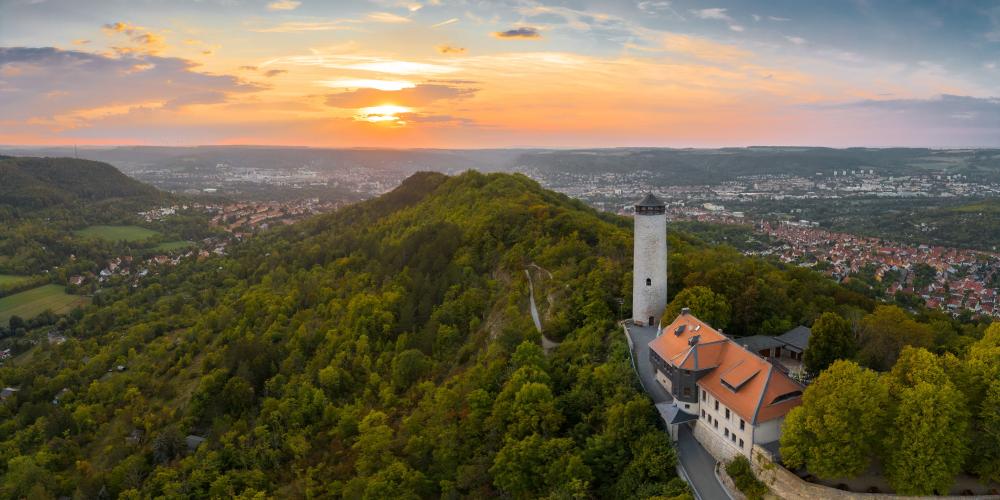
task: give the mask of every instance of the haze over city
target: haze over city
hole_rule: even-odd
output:
[[[382,0],[339,2],[300,0],[220,0],[156,2],[49,0],[1,0],[0,11],[0,145],[155,145],[256,144],[337,147],[436,148],[630,146],[704,147],[766,145],[975,147],[1000,145],[1000,8],[988,2],[888,1],[811,2],[551,1]]]

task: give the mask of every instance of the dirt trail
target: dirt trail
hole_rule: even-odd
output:
[[[560,344],[548,338],[542,332],[542,326],[535,300],[534,290],[532,277],[528,269],[525,269],[524,272],[527,277],[529,285],[530,312],[536,328],[541,335],[541,340],[543,348],[547,354],[548,353]],[[545,270],[534,264],[531,265],[543,271]],[[549,273],[550,279],[551,277],[551,273]]]

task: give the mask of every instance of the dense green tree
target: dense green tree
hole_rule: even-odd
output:
[[[862,320],[860,330],[861,336],[859,358],[863,364],[874,369],[884,371],[890,369],[894,364],[904,346],[929,347],[933,346],[934,334],[929,326],[917,322],[898,306],[877,306],[874,312],[868,315]]]
[[[941,359],[926,349],[906,346],[902,350],[891,371],[884,377],[891,395],[898,396],[905,390],[916,387],[919,383],[924,382],[937,386],[944,386],[952,383]]]
[[[571,440],[564,438],[545,439],[535,433],[520,440],[510,439],[497,454],[490,471],[498,488],[516,498],[529,498],[537,496],[543,492],[566,487],[577,481],[585,483],[591,479],[590,470],[573,450],[573,444]]]
[[[710,288],[703,286],[691,286],[680,291],[668,304],[663,314],[664,324],[673,321],[680,313],[682,308],[689,308],[692,314],[716,329],[723,329],[729,327],[731,308],[725,297],[714,292]]]
[[[854,477],[865,471],[874,456],[884,435],[888,389],[876,373],[859,366],[852,361],[840,360],[821,373],[805,391],[802,405],[793,409],[786,417],[781,438],[780,452],[785,463],[794,468],[805,467],[820,478]]]
[[[803,356],[803,362],[807,371],[813,374],[817,374],[824,370],[837,359],[853,359],[857,350],[857,344],[847,320],[835,313],[828,312],[822,314],[813,325],[808,347]]]
[[[394,460],[392,452],[393,429],[388,425],[387,416],[379,411],[373,411],[362,420],[358,428],[359,434],[356,442],[352,447],[357,454],[356,466],[359,473],[363,475],[370,475],[385,467]]]
[[[968,418],[964,396],[951,384],[936,385],[920,380],[914,387],[906,388],[898,395],[899,403],[892,426],[893,432],[887,433],[885,469],[886,477],[897,493],[911,495],[947,494],[956,476],[960,472],[968,450],[967,436]]]
[[[984,400],[978,410],[978,432],[972,445],[974,460],[974,469],[976,474],[985,481],[1000,482],[1000,380],[994,380],[988,389]]]

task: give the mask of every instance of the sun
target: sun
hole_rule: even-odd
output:
[[[398,115],[413,112],[413,108],[391,104],[384,104],[375,106],[360,108],[354,118],[359,121],[366,121],[374,123],[389,123],[397,125],[405,125],[405,121],[401,120]]]

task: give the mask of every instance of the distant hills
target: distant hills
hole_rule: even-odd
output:
[[[153,197],[161,195],[158,190],[130,178],[111,165],[95,161],[70,158],[49,158],[0,156],[0,205],[8,205],[18,208],[37,209],[80,202],[95,202],[118,198]]]
[[[595,174],[649,171],[654,182],[679,185],[718,183],[744,176],[768,174],[784,174],[811,177],[819,173],[830,175],[833,170],[870,169],[881,175],[911,175],[930,172],[945,172],[949,174],[963,174],[979,180],[1000,179],[1000,150],[992,149],[960,150],[940,150],[920,148],[853,148],[841,149],[810,147],[751,147],[745,148],[697,149],[634,148],[524,152],[518,158],[518,165],[534,168],[549,175],[561,172]]]
[[[882,175],[910,175],[928,172],[942,172],[966,175],[975,180],[1000,180],[1000,149],[857,148],[793,147],[767,146],[738,148],[684,149],[645,147],[578,149],[393,149],[359,148],[333,149],[266,146],[135,147],[87,148],[79,151],[80,157],[110,163],[128,173],[149,169],[196,171],[215,169],[219,163],[249,168],[286,169],[306,167],[320,171],[360,168],[382,171],[396,171],[407,175],[423,170],[453,173],[471,169],[487,172],[536,170],[547,176],[648,171],[652,181],[665,185],[683,185],[717,183],[748,175],[785,174],[812,177],[819,171],[829,175],[833,170],[872,169]],[[56,156],[72,154],[72,149],[55,147],[42,149],[8,148],[0,151],[11,154]]]

